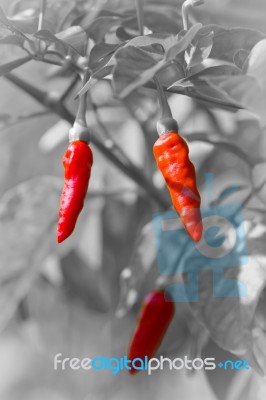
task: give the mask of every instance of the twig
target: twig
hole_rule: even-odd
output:
[[[3,131],[10,128],[11,127],[16,125],[17,124],[22,123],[30,119],[38,118],[44,116],[51,114],[51,111],[49,110],[44,110],[46,111],[42,111],[34,113],[27,115],[22,115],[17,117],[16,119],[5,125],[0,128],[0,131]]]

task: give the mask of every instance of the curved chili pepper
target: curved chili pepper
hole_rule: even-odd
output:
[[[175,309],[174,303],[171,298],[162,290],[157,290],[148,294],[144,300],[140,313],[138,317],[137,325],[131,339],[128,354],[128,359],[132,360],[136,358],[144,359],[147,355],[149,359],[153,357],[161,343],[168,327],[173,318]],[[135,374],[139,370],[132,367],[129,374]],[[134,366],[139,366],[140,364],[136,362]]]
[[[71,142],[67,150],[63,159],[63,164],[65,171],[65,178],[63,190],[61,197],[60,205],[59,218],[57,232],[57,238],[59,244],[70,236],[74,229],[79,215],[83,207],[85,197],[87,192],[93,160],[92,152],[89,146],[85,141],[80,140],[76,140]]]
[[[162,173],[168,187],[174,207],[181,219],[187,232],[193,240],[197,242],[201,239],[203,229],[200,208],[201,201],[196,182],[196,175],[194,166],[189,158],[189,149],[187,144],[183,138],[177,133],[177,129],[173,131],[174,123],[178,126],[175,120],[168,119],[164,121],[159,121],[157,128],[160,136],[154,145],[153,151],[158,167]]]

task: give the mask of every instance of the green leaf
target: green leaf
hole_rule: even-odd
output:
[[[6,74],[19,67],[28,62],[32,59],[30,56],[26,56],[28,57],[21,58],[17,60],[13,61],[10,62],[2,65],[0,65],[0,76],[2,76]]]
[[[206,77],[206,78],[214,76],[222,76],[222,75],[226,76],[233,75],[237,75],[241,74],[241,70],[235,66],[231,65],[221,65],[217,66],[206,68],[199,72],[195,74],[189,76],[182,81],[187,81],[194,82],[198,80],[200,78]]]
[[[54,34],[63,29],[62,24],[69,26],[77,16],[77,5],[75,0],[47,0],[47,4],[43,24],[43,28],[54,33]],[[18,0],[13,6],[13,15],[10,19],[17,28],[23,32],[33,34],[37,31],[41,4],[41,1],[29,0]]]
[[[54,33],[57,33],[61,28],[62,23],[64,23],[69,15],[73,12],[73,17],[74,19],[76,15],[75,15],[74,11],[76,7],[77,6],[75,1],[73,0],[48,0],[47,2],[47,6],[45,14],[45,19],[50,23]]]
[[[248,57],[250,52],[242,49],[235,53],[233,62],[234,62],[235,65],[242,70],[246,61]]]
[[[164,65],[164,60],[158,61],[153,58],[150,54],[138,48],[131,46],[127,46],[117,51],[115,55],[115,59],[117,63],[114,69],[113,76],[113,84],[116,94],[121,98],[125,97],[131,92],[148,81],[153,78],[154,74]]]
[[[170,61],[174,59],[182,52],[186,50],[201,28],[203,24],[198,23],[198,24],[193,25],[177,43],[169,48],[166,53],[165,59],[166,61]]]
[[[21,37],[29,42],[32,42],[32,40],[19,29],[16,27],[15,23],[12,22],[12,20],[8,19],[3,11],[1,7],[0,8],[0,22],[9,30],[15,34]]]
[[[95,43],[99,43],[102,42],[105,36],[113,27],[117,26],[121,23],[121,19],[118,17],[98,17],[91,23],[90,21],[89,25],[86,24],[86,20],[82,22],[81,21],[81,26],[84,30],[95,42]]]
[[[110,65],[109,63],[107,64],[102,68],[98,70],[92,75],[91,76],[89,80],[78,93],[77,96],[81,96],[85,94],[87,92],[94,86],[98,83],[98,80],[102,79],[111,74],[113,70],[114,66],[114,62],[112,58],[110,60]]]
[[[226,29],[213,25],[214,32],[213,45],[210,57],[230,62],[234,62],[234,58],[236,53],[240,50],[245,50],[250,52],[253,47],[261,40],[266,36],[262,33],[254,30],[243,28],[238,28]]]
[[[87,35],[85,31],[82,28],[78,26],[73,26],[55,35],[62,42],[66,43],[69,47],[73,48],[76,52],[82,56],[84,56],[87,43]]]
[[[33,35],[37,38],[44,41],[48,44],[50,44],[54,43],[58,41],[58,39],[51,31],[44,29],[38,31]]]
[[[139,36],[130,40],[125,46],[133,46],[148,50],[149,47],[152,48],[152,46],[160,45],[164,50],[166,52],[173,46],[177,44],[177,39],[175,36],[167,34],[150,34],[143,36]]]
[[[182,28],[182,18],[181,13],[178,8],[174,5],[164,4],[149,4],[144,6],[144,13],[145,17],[144,20],[145,26],[149,29],[154,33],[159,33],[163,34],[167,33],[176,35]],[[137,19],[135,13],[130,19],[126,19],[121,22],[125,28],[134,30],[137,32],[138,28]],[[132,11],[128,16],[132,15]]]
[[[118,50],[120,47],[120,45],[114,44],[101,43],[96,45],[95,45],[92,50],[89,57],[89,67],[91,71],[95,71],[99,69],[99,70],[107,64],[117,49]]]
[[[67,51],[69,47],[81,55],[85,55],[84,54],[87,38],[87,36],[84,30],[78,26],[73,26],[64,31],[61,32],[55,35],[50,31],[44,29],[39,31],[34,34],[35,37],[43,41],[49,45],[55,44],[59,51]]]
[[[266,91],[263,93],[262,89],[259,83],[255,77],[250,75],[239,75],[237,76],[224,76],[218,77],[204,78],[208,84],[215,89],[217,89],[224,93],[224,95],[231,99],[234,103],[238,104],[252,112],[260,116],[263,124],[266,124],[265,107]]]
[[[205,69],[198,73],[184,79],[182,79],[169,87],[170,90],[175,93],[185,94],[186,95],[203,101],[208,102],[209,106],[214,107],[220,106],[219,107],[234,111],[243,107],[233,98],[224,90],[218,86],[210,83],[209,81],[214,77],[224,80],[229,77],[241,74],[241,71],[237,67],[233,66],[226,65],[224,66],[220,66],[212,67]],[[223,74],[229,74],[224,76]]]
[[[190,45],[185,54],[185,59],[187,63],[187,66],[190,68],[199,64],[203,61],[209,57],[213,44],[213,32],[203,33],[200,30]]]

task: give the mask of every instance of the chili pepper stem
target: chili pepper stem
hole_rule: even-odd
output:
[[[90,141],[90,136],[88,130],[86,119],[87,105],[87,93],[85,93],[85,94],[79,97],[79,105],[75,120],[75,121],[72,128],[69,133],[69,141],[71,142],[75,140],[83,140],[87,142],[88,144]],[[87,83],[89,75],[89,70],[85,68],[84,75],[82,81],[83,82],[83,86]]]
[[[142,36],[144,35],[144,15],[143,4],[143,0],[135,0],[136,6],[137,17],[139,29],[139,35]]]
[[[39,16],[38,27],[38,31],[42,30],[43,28],[44,21],[44,17],[47,5],[47,0],[41,0],[42,4],[41,3],[41,8]],[[41,57],[42,48],[41,44],[41,40],[39,40],[38,43],[38,57]]]
[[[158,120],[157,125],[157,131],[159,135],[160,136],[168,132],[172,131],[177,132],[178,130],[178,126],[177,121],[173,118],[172,114],[166,95],[160,82],[158,78],[154,76],[154,80],[156,84],[158,92],[160,106],[162,115],[160,119]]]
[[[202,5],[204,4],[205,0],[187,0],[183,3],[182,8],[183,26],[186,31],[188,30],[189,26],[189,12],[191,8]]]
[[[158,79],[155,75],[154,80],[156,84],[159,98],[160,106],[162,114],[162,118],[173,118],[172,115],[172,114],[166,95],[159,79]]]

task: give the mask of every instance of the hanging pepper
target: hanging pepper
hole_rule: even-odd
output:
[[[57,230],[57,237],[58,243],[61,243],[71,235],[75,227],[79,215],[84,206],[84,202],[88,188],[89,181],[91,173],[91,169],[93,162],[93,157],[91,149],[89,146],[90,137],[88,130],[86,121],[87,99],[87,95],[81,96],[76,118],[73,127],[69,133],[69,138],[70,144],[63,159],[64,172],[64,185],[60,203],[59,218]],[[85,85],[89,75],[88,70],[86,70],[83,79],[83,85]]]
[[[79,215],[83,207],[88,187],[93,159],[92,151],[87,143],[81,140],[76,140],[71,142],[67,150],[63,159],[63,164],[65,171],[65,177],[64,186],[61,198],[57,234],[58,232],[58,243],[60,243],[70,236],[74,229]]]
[[[162,290],[155,290],[147,295],[144,301],[138,318],[137,325],[131,339],[128,354],[128,359],[132,361],[136,358],[144,359],[147,355],[149,359],[153,357],[161,343],[168,327],[173,318],[175,309],[174,303],[169,295],[168,295]],[[133,366],[129,372],[132,374],[138,373],[138,369]],[[140,367],[140,362],[135,361],[135,367]]]
[[[189,236],[196,242],[201,239],[203,229],[200,209],[201,199],[197,188],[195,168],[189,158],[189,149],[187,143],[178,133],[178,125],[176,121],[173,117],[165,94],[157,78],[156,81],[162,113],[162,117],[157,124],[157,129],[159,138],[154,145],[153,150],[157,165],[165,180],[171,196],[172,202]]]
[[[154,145],[153,151],[158,167],[162,173],[168,187],[174,207],[181,219],[187,232],[193,240],[197,242],[201,239],[203,229],[202,224],[200,208],[200,195],[197,188],[195,168],[189,158],[189,149],[187,144],[183,138],[178,134],[176,120],[160,120],[158,126],[159,138]],[[176,129],[173,128],[176,123]]]

